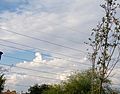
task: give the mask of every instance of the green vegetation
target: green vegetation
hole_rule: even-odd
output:
[[[47,85],[46,84],[40,85],[36,84],[28,89],[28,93],[25,94],[120,94],[120,92],[116,90],[114,90],[111,86],[111,82],[108,78],[113,70],[115,66],[120,60],[120,23],[119,18],[117,14],[117,8],[120,7],[120,6],[116,1],[118,0],[104,0],[105,2],[105,3],[101,5],[105,13],[105,14],[102,18],[101,23],[100,21],[96,28],[94,28],[92,34],[92,38],[89,38],[90,43],[86,43],[88,44],[92,47],[93,51],[93,52],[90,53],[90,58],[92,62],[92,69],[85,71],[81,72],[76,72],[70,76],[69,76],[67,80],[60,83],[61,84]],[[4,88],[5,80],[4,75],[0,75],[0,94],[3,90]]]
[[[3,74],[1,75],[0,76],[0,94],[1,94],[1,93],[4,89],[5,79]]]
[[[28,92],[30,92],[26,94],[42,94],[43,92],[44,91],[49,89],[51,87],[49,85],[43,84],[40,86],[37,84],[33,86],[28,89]]]
[[[27,91],[31,92],[27,94],[91,94],[92,90],[92,71],[90,70],[82,72],[81,73],[77,72],[68,77],[68,80],[65,81],[60,83],[61,84],[47,85],[42,85],[40,86],[36,85],[32,87],[31,86],[29,90]],[[111,85],[109,80],[106,80],[107,83],[110,83],[103,87],[104,93],[102,94],[119,94],[118,91],[113,90],[110,86]],[[94,74],[96,76],[96,80],[94,84],[95,84],[96,87],[94,87],[94,93],[97,94],[99,93],[99,85],[100,81],[99,78],[97,78],[98,75],[96,74],[98,73]]]
[[[98,23],[96,28],[94,28],[92,34],[91,33],[92,37],[93,38],[89,38],[90,42],[91,43],[89,43],[93,50],[93,53],[91,54],[90,55],[93,66],[92,65],[93,73],[97,71],[100,82],[99,85],[99,90],[100,90],[98,94],[103,94],[104,92],[103,87],[105,83],[106,85],[106,79],[109,77],[115,66],[120,60],[120,43],[119,45],[120,39],[120,24],[119,17],[116,16],[118,16],[117,13],[118,10],[116,9],[120,8],[120,4],[117,3],[117,0],[104,0],[105,2],[105,3],[101,5],[102,9],[104,10],[104,14],[105,14],[102,18],[101,22]],[[92,89],[92,94],[97,94],[95,93],[94,92],[94,82],[96,78],[95,78],[93,74],[92,80],[93,78]]]

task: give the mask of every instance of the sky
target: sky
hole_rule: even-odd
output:
[[[77,0],[0,0],[0,50],[4,53],[1,61],[0,62],[1,66],[5,67],[5,69],[0,68],[2,72],[6,70],[5,75],[8,79],[6,83],[6,89],[10,89],[20,91],[27,91],[28,87],[37,83],[41,84],[45,83],[49,84],[53,83],[57,83],[61,81],[66,79],[66,76],[69,76],[73,71],[80,70],[84,70],[90,68],[91,64],[87,58],[87,53],[88,45],[84,44],[84,42],[87,42],[92,30],[101,19],[103,14],[104,13],[102,9],[99,5],[104,1],[102,0],[83,0],[85,1]],[[118,75],[114,77],[114,83],[119,83],[120,84]],[[114,73],[119,74],[119,68],[114,69]],[[27,69],[21,69],[25,67]]]

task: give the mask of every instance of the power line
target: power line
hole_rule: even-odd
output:
[[[28,68],[16,66],[12,64],[13,65],[7,64],[2,64],[4,63],[0,64],[1,65],[12,67],[23,69],[33,71],[43,73],[47,73],[55,75],[59,75],[56,73],[50,72],[41,70],[37,70]]]
[[[20,72],[11,72],[9,73],[14,73],[20,75],[24,75],[32,77],[43,78],[53,80],[60,81],[60,79],[48,77],[41,76],[37,75],[27,74],[23,72],[22,73]]]
[[[31,60],[20,58],[11,56],[5,55],[2,56],[6,57],[19,60],[29,61]],[[48,67],[52,67],[52,66],[60,68],[65,69],[66,67],[56,65],[50,64],[51,65]],[[90,64],[79,63],[80,65],[91,66]],[[48,63],[44,64],[45,63],[39,63],[42,65],[50,65]],[[74,69],[74,67],[69,65],[67,66],[70,67]],[[71,62],[72,62],[72,61],[71,60]]]
[[[2,64],[4,63],[0,64],[0,65],[12,67],[11,68],[13,67],[23,69],[33,71],[43,73],[47,73],[55,75],[60,75],[58,73],[50,72],[41,70],[37,70],[29,68],[22,67],[16,66],[12,64],[11,65],[9,64]],[[61,72],[64,73],[69,73],[67,72]]]
[[[91,64],[86,64],[76,61],[65,59],[63,59],[58,57],[52,56],[58,59],[67,60],[65,61],[73,62],[85,65],[89,65]],[[29,61],[31,60],[19,58],[6,55],[3,56],[7,57],[17,59],[28,61]],[[13,48],[21,50],[23,50],[23,49],[11,46],[3,45],[5,44],[0,44],[1,45],[7,47]],[[23,51],[25,51],[34,53],[34,52],[26,50]],[[44,54],[42,55],[48,56],[50,55]]]
[[[38,48],[27,45],[19,43],[13,42],[6,40],[0,39],[0,41],[2,41],[14,44],[19,45],[21,46],[30,48],[35,49],[42,51],[44,51],[52,53],[59,55],[61,55],[67,57],[77,59],[81,59],[79,58],[68,55],[62,54],[63,53],[54,52],[43,49]],[[49,55],[45,54],[43,55],[47,55],[47,56]],[[5,45],[3,44],[2,44],[0,45]],[[58,56],[57,58],[59,58]],[[8,46],[8,45],[7,44],[7,46]],[[55,58],[56,58],[56,57],[55,56]]]
[[[59,35],[54,35],[47,33],[43,31],[38,32],[40,31],[35,31],[38,33],[43,33],[49,35],[58,39],[66,40],[64,37],[58,36]],[[67,41],[71,42],[75,44],[82,44],[80,42],[71,40],[69,39],[67,39]]]
[[[28,60],[21,58],[13,57],[5,55],[4,56],[4,57],[13,58],[14,59],[21,60],[28,61]],[[65,67],[63,67],[51,64],[49,67],[53,67],[52,66],[65,69]],[[49,65],[47,63],[45,64],[43,63],[39,63],[42,65]],[[29,61],[30,61],[30,60],[29,59]],[[37,63],[37,62],[36,61],[36,63]]]
[[[9,30],[1,28],[0,27],[1,30],[5,30],[5,31],[19,35],[25,37],[39,41],[40,41],[53,45],[64,48],[73,50],[74,51],[75,51],[82,53],[86,53],[84,51],[77,49],[66,46],[59,44],[51,42],[47,40],[45,40],[31,36],[19,33]]]
[[[39,31],[48,35],[50,35],[54,37],[66,40],[66,39],[60,36],[56,35],[49,34],[42,31]],[[69,27],[62,25],[63,27],[67,28],[71,31],[76,31],[76,30],[70,27]],[[71,40],[67,40],[77,44],[81,44],[82,43],[75,41]],[[53,23],[56,25],[60,25],[62,24]],[[49,20],[45,19],[45,21],[50,22]],[[31,16],[33,16],[32,14]],[[3,29],[2,27],[1,29]],[[36,10],[36,9],[35,8],[35,10]],[[42,18],[42,20],[43,20],[43,19]],[[37,32],[37,31],[36,30],[36,32]],[[38,33],[39,33],[39,32],[38,31]],[[83,33],[84,33],[84,32],[83,31]]]
[[[20,50],[32,53],[36,53],[35,52],[27,50],[20,48],[16,47],[3,44],[0,43],[0,45],[6,47],[14,49]],[[50,55],[44,54],[42,55],[48,56]]]
[[[76,30],[70,27],[68,27],[64,25],[58,24],[59,23],[54,23],[52,22],[54,24],[58,26],[60,26],[61,25],[61,26],[66,28],[70,30],[71,31],[75,32],[76,31],[77,32]],[[60,36],[56,35],[53,36],[52,34],[49,34],[42,31],[39,31],[41,32],[52,36],[57,38],[64,39],[66,40],[66,39]],[[51,23],[51,20],[50,22],[49,20],[45,18],[46,19],[41,19],[43,20],[47,22],[47,23]],[[71,40],[68,40],[67,38],[67,40],[72,42],[78,44],[79,44],[79,42]],[[26,16],[28,17],[32,17],[34,15],[28,15],[30,16]],[[37,10],[38,12],[38,9],[35,9],[35,12]],[[84,33],[83,31],[82,33]],[[36,32],[37,32],[37,31],[36,30]],[[38,33],[39,33],[40,32],[38,32]],[[74,36],[74,33],[73,34]],[[79,34],[80,33],[78,33],[78,34]]]
[[[31,60],[20,58],[7,55],[2,55],[5,57],[11,58],[19,60],[29,61]],[[70,60],[67,60],[65,61],[74,62],[78,64],[83,65],[92,66],[90,64],[86,64],[79,62]],[[72,65],[72,67],[73,67],[73,66]]]
[[[15,73],[21,75],[25,75],[27,74],[23,73],[12,72],[10,73]],[[110,85],[119,85],[120,87],[120,84],[111,83]],[[115,78],[117,77],[113,77],[111,78]],[[13,79],[9,79],[7,80],[11,80]],[[30,76],[32,75],[27,75]],[[37,77],[39,77],[38,75]],[[35,77],[36,77],[36,76],[35,75]],[[44,78],[44,77],[43,76],[43,78]],[[46,78],[46,77],[45,76],[45,78]],[[49,78],[48,77],[48,79],[49,79]],[[50,79],[51,79],[51,78],[50,77]],[[58,79],[57,78],[57,80],[58,80]],[[59,80],[60,80],[60,79],[59,78]]]
[[[84,65],[89,65],[91,64],[86,64],[76,61],[65,59],[60,58],[56,57],[54,58],[65,60],[71,62],[78,63]],[[5,55],[2,56],[7,57],[17,59],[22,60],[29,61],[31,60],[20,58],[11,56]],[[0,44],[2,46],[13,48],[18,49],[20,50],[21,48],[14,47],[10,46],[7,46],[3,44]],[[30,52],[32,51],[25,50],[24,51]],[[58,67],[57,65],[56,67]],[[34,53],[34,52],[33,51],[33,53]]]

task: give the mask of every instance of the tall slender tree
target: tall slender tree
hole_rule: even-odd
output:
[[[120,8],[120,6],[117,2],[117,0],[104,0],[105,2],[104,4],[100,5],[104,10],[105,14],[103,18],[102,16],[102,21],[98,23],[97,27],[93,29],[93,30],[92,34],[91,34],[93,38],[89,38],[90,42],[90,46],[92,46],[93,52],[91,55],[91,58],[93,66],[93,74],[96,70],[99,74],[100,85],[99,90],[99,94],[104,94],[104,92],[103,87],[106,82],[107,77],[108,78],[115,66],[120,60],[120,22],[118,17],[116,17],[120,15],[117,15],[118,11],[117,9]],[[93,76],[93,82],[92,89],[93,87],[92,94],[94,94],[94,80],[95,82],[94,74]]]

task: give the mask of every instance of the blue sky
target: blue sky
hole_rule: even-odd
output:
[[[90,48],[88,46],[83,43],[89,40],[87,39],[90,35],[92,28],[96,27],[96,24],[100,21],[103,14],[103,12],[99,5],[102,3],[102,0],[86,0],[82,1],[78,0],[0,0],[0,29],[1,27],[0,32],[0,45],[0,50],[4,52],[4,55],[11,56],[18,58],[22,58],[20,59],[16,59],[5,57],[3,56],[1,61],[0,62],[4,64],[14,64],[15,66],[28,68],[42,70],[50,72],[54,72],[58,73],[58,75],[54,75],[51,77],[60,79],[65,79],[65,76],[70,74],[70,71],[74,69],[74,70],[79,69],[81,70],[86,69],[91,66],[86,66],[86,65],[91,63],[87,60],[87,53],[86,49]],[[40,79],[32,77],[27,76],[19,75],[12,73],[13,71],[18,72],[26,72],[26,74],[38,75],[43,76],[47,76],[47,77],[51,76],[50,74],[46,74],[33,72],[26,70],[22,70],[15,68],[12,67],[8,74],[10,74],[5,76],[12,80],[8,80],[6,84],[7,85],[7,89],[9,88],[13,90],[15,89],[18,91],[26,91],[27,89],[28,88],[18,87],[17,88],[16,84],[33,85],[34,83],[38,83],[41,84],[42,82],[51,83],[55,82],[47,79]],[[19,35],[18,35],[18,33],[32,37],[32,38],[27,37]],[[58,68],[57,67],[51,65],[55,65],[61,67],[65,67],[64,69]],[[8,32],[6,30],[16,32],[17,34]],[[114,82],[119,82],[119,79],[115,79]],[[14,43],[23,44],[22,45],[18,45]],[[14,84],[11,88],[10,84]],[[1,41],[6,40],[10,42]],[[78,61],[76,62],[69,62],[71,61]],[[81,51],[72,50],[76,49]],[[45,54],[49,55],[47,56],[43,55]],[[65,75],[64,72],[68,72]],[[58,46],[61,45],[65,47]],[[40,40],[45,40],[43,41],[45,42],[41,41]],[[7,46],[2,46],[2,45],[6,45]],[[20,49],[15,49],[15,48],[19,48]],[[27,45],[25,46],[21,46],[23,45]],[[33,80],[36,79],[36,81]],[[58,45],[53,45],[56,44]],[[5,47],[8,46],[10,47]],[[9,48],[12,47],[14,48]],[[50,58],[47,57],[49,56]],[[26,60],[21,60],[24,59]]]
[[[73,16],[69,16],[69,11],[72,12],[69,8],[71,7],[68,5],[75,1],[72,0],[63,2],[63,1],[58,0],[58,1],[41,1],[36,0],[34,1],[30,0],[29,2],[22,0],[23,1],[13,0],[1,0],[0,7],[0,16],[1,20],[0,24],[1,28],[2,28],[14,31],[37,38],[38,38],[62,45],[66,46],[67,47],[71,47],[73,44],[77,47],[81,46],[76,44],[79,43],[83,43],[83,41],[79,42],[79,40],[84,40],[84,36],[79,39],[79,36],[77,32],[72,32],[75,30],[69,30],[72,28],[67,29],[66,27],[76,26],[80,22],[76,20],[78,19],[74,19],[74,14]],[[33,47],[33,49],[30,48],[14,44],[8,42],[0,41],[1,45],[2,44],[7,46],[0,46],[1,48],[0,50],[4,52],[4,54],[1,61],[2,64],[15,65],[15,66],[28,68],[41,70],[58,73],[60,75],[53,76],[53,78],[64,79],[64,75],[68,75],[63,73],[66,72],[70,73],[71,69],[72,68],[68,66],[72,66],[77,67],[77,65],[71,62],[70,64],[67,60],[71,60],[71,58],[63,56],[62,55],[70,56],[79,57],[79,53],[75,51],[65,48],[35,40],[31,39],[21,36],[4,31],[6,30],[1,30],[1,35],[2,33],[1,39],[3,40],[7,40],[11,42],[19,43],[25,45],[27,45]],[[22,72],[20,73],[26,72],[27,74],[31,74],[31,72],[27,70],[23,70],[12,67],[7,67],[5,68],[9,69],[9,73],[5,73],[7,78],[12,80],[6,82],[6,89],[10,89],[14,90],[15,89],[18,91],[26,91],[27,89],[28,88],[21,87],[17,87],[16,84],[23,84],[29,86],[34,84],[35,83],[40,83],[44,82],[48,83],[55,82],[47,79],[42,79],[34,78],[27,76],[23,79],[23,75],[19,75],[11,72]],[[81,55],[80,53],[80,58],[81,58],[80,62],[84,62],[86,56],[85,54]],[[49,77],[49,73],[48,75],[41,73],[40,74],[36,73],[32,73],[32,75],[36,75],[47,76]],[[66,21],[65,25],[65,28],[63,24],[60,24]],[[58,68],[61,67],[65,67],[65,69]],[[18,50],[20,49],[24,49],[26,51],[20,50]],[[75,14],[76,18],[79,15]],[[81,45],[83,49],[84,45],[84,44]],[[15,58],[13,58],[7,57],[11,56]],[[35,81],[33,79],[39,79]],[[14,84],[11,87],[10,84]],[[75,36],[70,36],[74,34]],[[55,66],[60,66],[58,67],[56,68]],[[20,48],[18,49],[14,49],[16,48]],[[63,17],[63,19],[60,18]],[[38,50],[41,49],[43,50]]]
[[[27,3],[27,0],[14,0],[13,1],[11,0],[9,1],[9,0],[0,0],[0,12],[4,12],[4,11],[16,12],[18,8],[19,9],[21,5],[27,5],[28,3]],[[15,2],[14,2],[15,1]]]
[[[4,53],[3,57],[1,63],[10,64],[8,63],[13,64],[15,64],[19,62],[24,62],[22,61],[29,60],[29,61],[32,60],[34,58],[34,54],[29,52],[23,51],[13,51],[9,53],[8,53]],[[13,59],[15,58],[4,57],[4,55],[6,55],[7,54],[7,56],[10,56],[19,58],[23,58],[25,60]]]
[[[25,8],[20,6],[25,6],[29,5],[29,2],[26,0],[0,0],[0,12],[1,14],[5,12],[16,13],[20,13],[18,12],[22,11],[22,8]],[[22,58],[26,60],[22,60],[13,58],[5,57],[2,59],[2,63],[6,63],[6,64],[10,63],[11,64],[15,64],[22,61],[28,60],[32,60],[34,57],[34,55],[35,53],[26,52],[30,50],[25,51],[27,50],[23,51],[17,50],[16,49],[14,50],[9,52],[5,52],[4,55],[8,54],[6,55],[15,57],[19,58]],[[43,57],[43,59],[48,59],[48,56],[43,55],[42,53],[40,54],[44,56]],[[48,53],[45,54],[50,55]],[[32,51],[31,49],[30,51]],[[4,17],[3,18],[4,20]]]
[[[27,3],[24,2],[21,2],[21,0],[17,0],[17,2],[12,1],[14,2],[7,0],[0,0],[0,12],[1,14],[7,11],[10,12],[17,12],[17,9],[19,9],[19,6]],[[31,55],[26,55],[26,53],[21,51],[12,51],[14,52],[9,52],[8,54],[9,56],[13,56],[20,57],[18,56],[20,53],[20,56],[27,57],[27,58],[31,58]],[[9,58],[5,58],[5,56],[2,60],[2,63],[16,63],[21,61],[16,59],[16,60]],[[6,54],[5,52],[4,54]],[[24,53],[24,54],[23,55],[23,53]],[[13,62],[10,62],[11,61]]]

